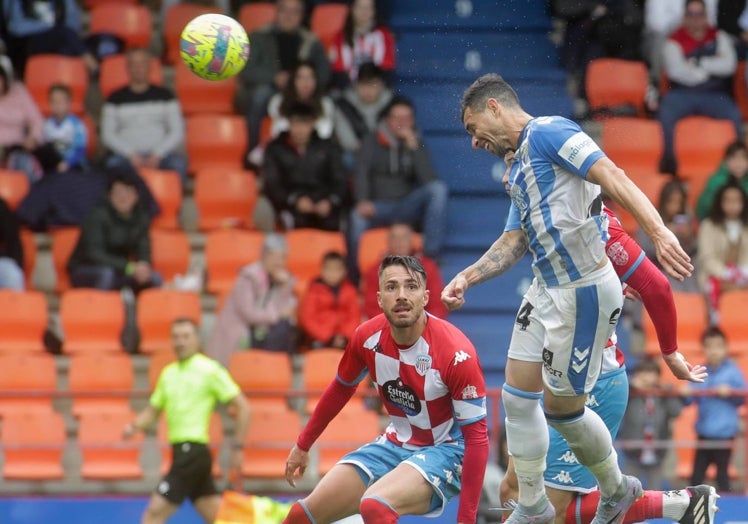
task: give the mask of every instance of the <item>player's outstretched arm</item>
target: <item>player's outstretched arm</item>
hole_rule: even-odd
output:
[[[691,275],[693,268],[689,257],[682,248],[674,234],[664,224],[658,212],[643,192],[606,156],[596,161],[587,173],[587,180],[600,185],[605,193],[635,217],[638,223],[654,243],[657,253],[658,260],[667,273],[678,280],[682,280]]]
[[[528,241],[526,233],[519,229],[504,232],[484,254],[479,260],[456,275],[447,285],[442,292],[441,297],[442,301],[450,311],[457,309],[463,305],[465,301],[464,294],[468,287],[476,285],[502,274],[512,267],[526,252],[528,248]]]

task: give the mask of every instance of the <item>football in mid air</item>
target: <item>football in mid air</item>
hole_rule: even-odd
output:
[[[249,39],[245,30],[237,21],[230,17],[224,15],[211,13],[198,16],[189,22],[182,31],[180,45],[180,54],[183,61],[194,73],[202,78],[215,81],[229,78],[240,72],[244,67],[249,57],[250,49]]]

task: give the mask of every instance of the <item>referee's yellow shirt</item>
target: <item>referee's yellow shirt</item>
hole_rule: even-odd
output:
[[[166,412],[169,442],[173,443],[192,442],[208,444],[209,440],[209,428],[210,418],[216,402],[225,403],[232,399],[240,393],[240,388],[221,364],[198,352],[186,360],[174,362],[166,366],[160,375],[155,389],[150,398],[150,404],[155,408]]]

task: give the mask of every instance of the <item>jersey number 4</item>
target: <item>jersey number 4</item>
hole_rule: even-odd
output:
[[[520,327],[520,331],[526,331],[530,323],[529,317],[531,313],[534,308],[534,306],[528,302],[527,302],[522,305],[519,311],[516,318],[516,322]]]

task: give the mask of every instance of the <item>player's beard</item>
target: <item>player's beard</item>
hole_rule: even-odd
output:
[[[423,307],[412,304],[408,304],[411,308],[407,311],[407,315],[401,315],[395,312],[396,307],[390,310],[384,310],[385,316],[391,325],[396,328],[403,329],[414,326],[423,313]]]

